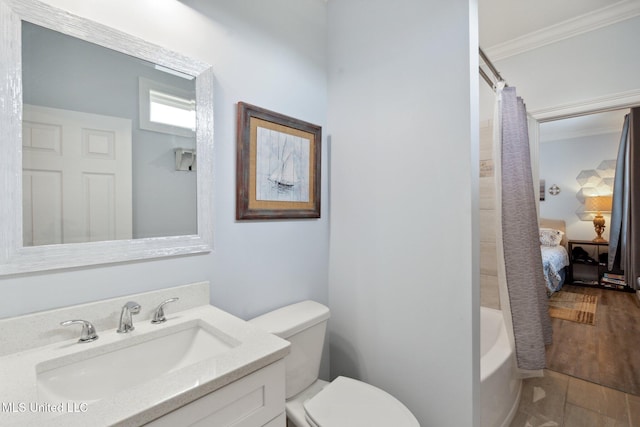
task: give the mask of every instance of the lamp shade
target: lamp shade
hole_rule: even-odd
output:
[[[612,196],[610,195],[608,196],[597,196],[587,197],[585,201],[585,212],[591,212],[598,213],[607,212],[611,212],[612,202]]]

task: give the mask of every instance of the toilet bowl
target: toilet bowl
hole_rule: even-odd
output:
[[[290,353],[285,359],[286,381],[286,407],[287,419],[297,427],[339,427],[343,426],[356,427],[420,427],[414,415],[398,400],[386,392],[369,384],[350,378],[340,376],[330,383],[318,379],[321,356],[329,313],[329,308],[314,301],[304,301],[272,311],[249,321],[256,326],[289,341],[291,345]]]

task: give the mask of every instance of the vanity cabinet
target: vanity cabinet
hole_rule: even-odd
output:
[[[284,361],[280,360],[181,407],[145,425],[151,427],[204,426],[263,427],[282,427],[286,426],[285,405],[285,372]]]

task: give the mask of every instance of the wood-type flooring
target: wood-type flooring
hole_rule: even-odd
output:
[[[598,302],[595,325],[588,325],[560,319],[552,318],[553,334],[553,344],[547,347],[546,356],[548,369],[628,393],[640,396],[640,303],[635,293],[570,285],[565,285],[560,292],[584,293],[598,296]]]

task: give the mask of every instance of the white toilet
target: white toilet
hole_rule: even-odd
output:
[[[298,427],[389,427],[420,427],[414,415],[400,402],[389,394],[378,388],[360,381],[345,377],[339,377],[330,383],[318,379],[320,363],[329,311],[328,307],[313,301],[305,301],[284,307],[250,320],[251,323],[290,342],[292,352],[285,358],[286,374],[286,412],[288,419]]]

